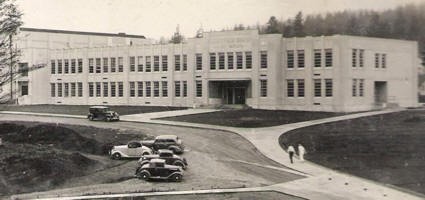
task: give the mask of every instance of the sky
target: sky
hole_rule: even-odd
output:
[[[296,15],[297,11],[302,11],[304,15],[323,13],[331,11],[338,11],[363,9],[384,10],[408,3],[425,3],[425,0],[16,0],[18,7],[24,14],[23,19],[24,23],[23,27],[96,32],[116,33],[123,32],[128,34],[143,35],[149,38],[157,39],[161,37],[170,38],[178,24],[181,33],[186,37],[194,37],[197,30],[202,26],[204,31],[230,29],[236,24],[253,25],[266,23],[271,15],[281,20],[285,20]]]

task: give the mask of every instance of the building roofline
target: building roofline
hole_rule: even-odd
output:
[[[29,28],[24,27],[20,28],[21,31],[40,32],[53,33],[72,34],[84,35],[103,36],[118,37],[135,38],[146,39],[146,37],[142,35],[130,35],[123,33],[119,33],[117,34],[113,33],[109,33],[91,32],[77,31],[63,30],[45,29],[33,28]]]

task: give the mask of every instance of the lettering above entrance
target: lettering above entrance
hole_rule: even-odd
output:
[[[252,49],[252,40],[251,38],[243,37],[244,38],[238,37],[230,38],[226,37],[228,38],[211,38],[210,43],[210,51],[230,51],[245,50]]]

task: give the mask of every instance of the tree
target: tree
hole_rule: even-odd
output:
[[[303,20],[302,12],[298,12],[296,16],[295,17],[293,27],[294,35],[297,37],[303,37],[305,36]]]
[[[278,21],[275,16],[271,16],[267,24],[266,32],[264,33],[268,34],[272,34],[279,33]]]
[[[181,35],[179,28],[179,25],[177,25],[176,30],[172,37],[171,38],[170,42],[174,44],[182,43],[184,41],[184,37],[185,36]]]

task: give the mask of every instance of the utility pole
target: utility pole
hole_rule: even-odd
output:
[[[12,43],[12,34],[10,34],[9,37],[9,43],[10,59],[10,73],[9,71],[10,75],[10,100],[13,101],[13,60]]]

